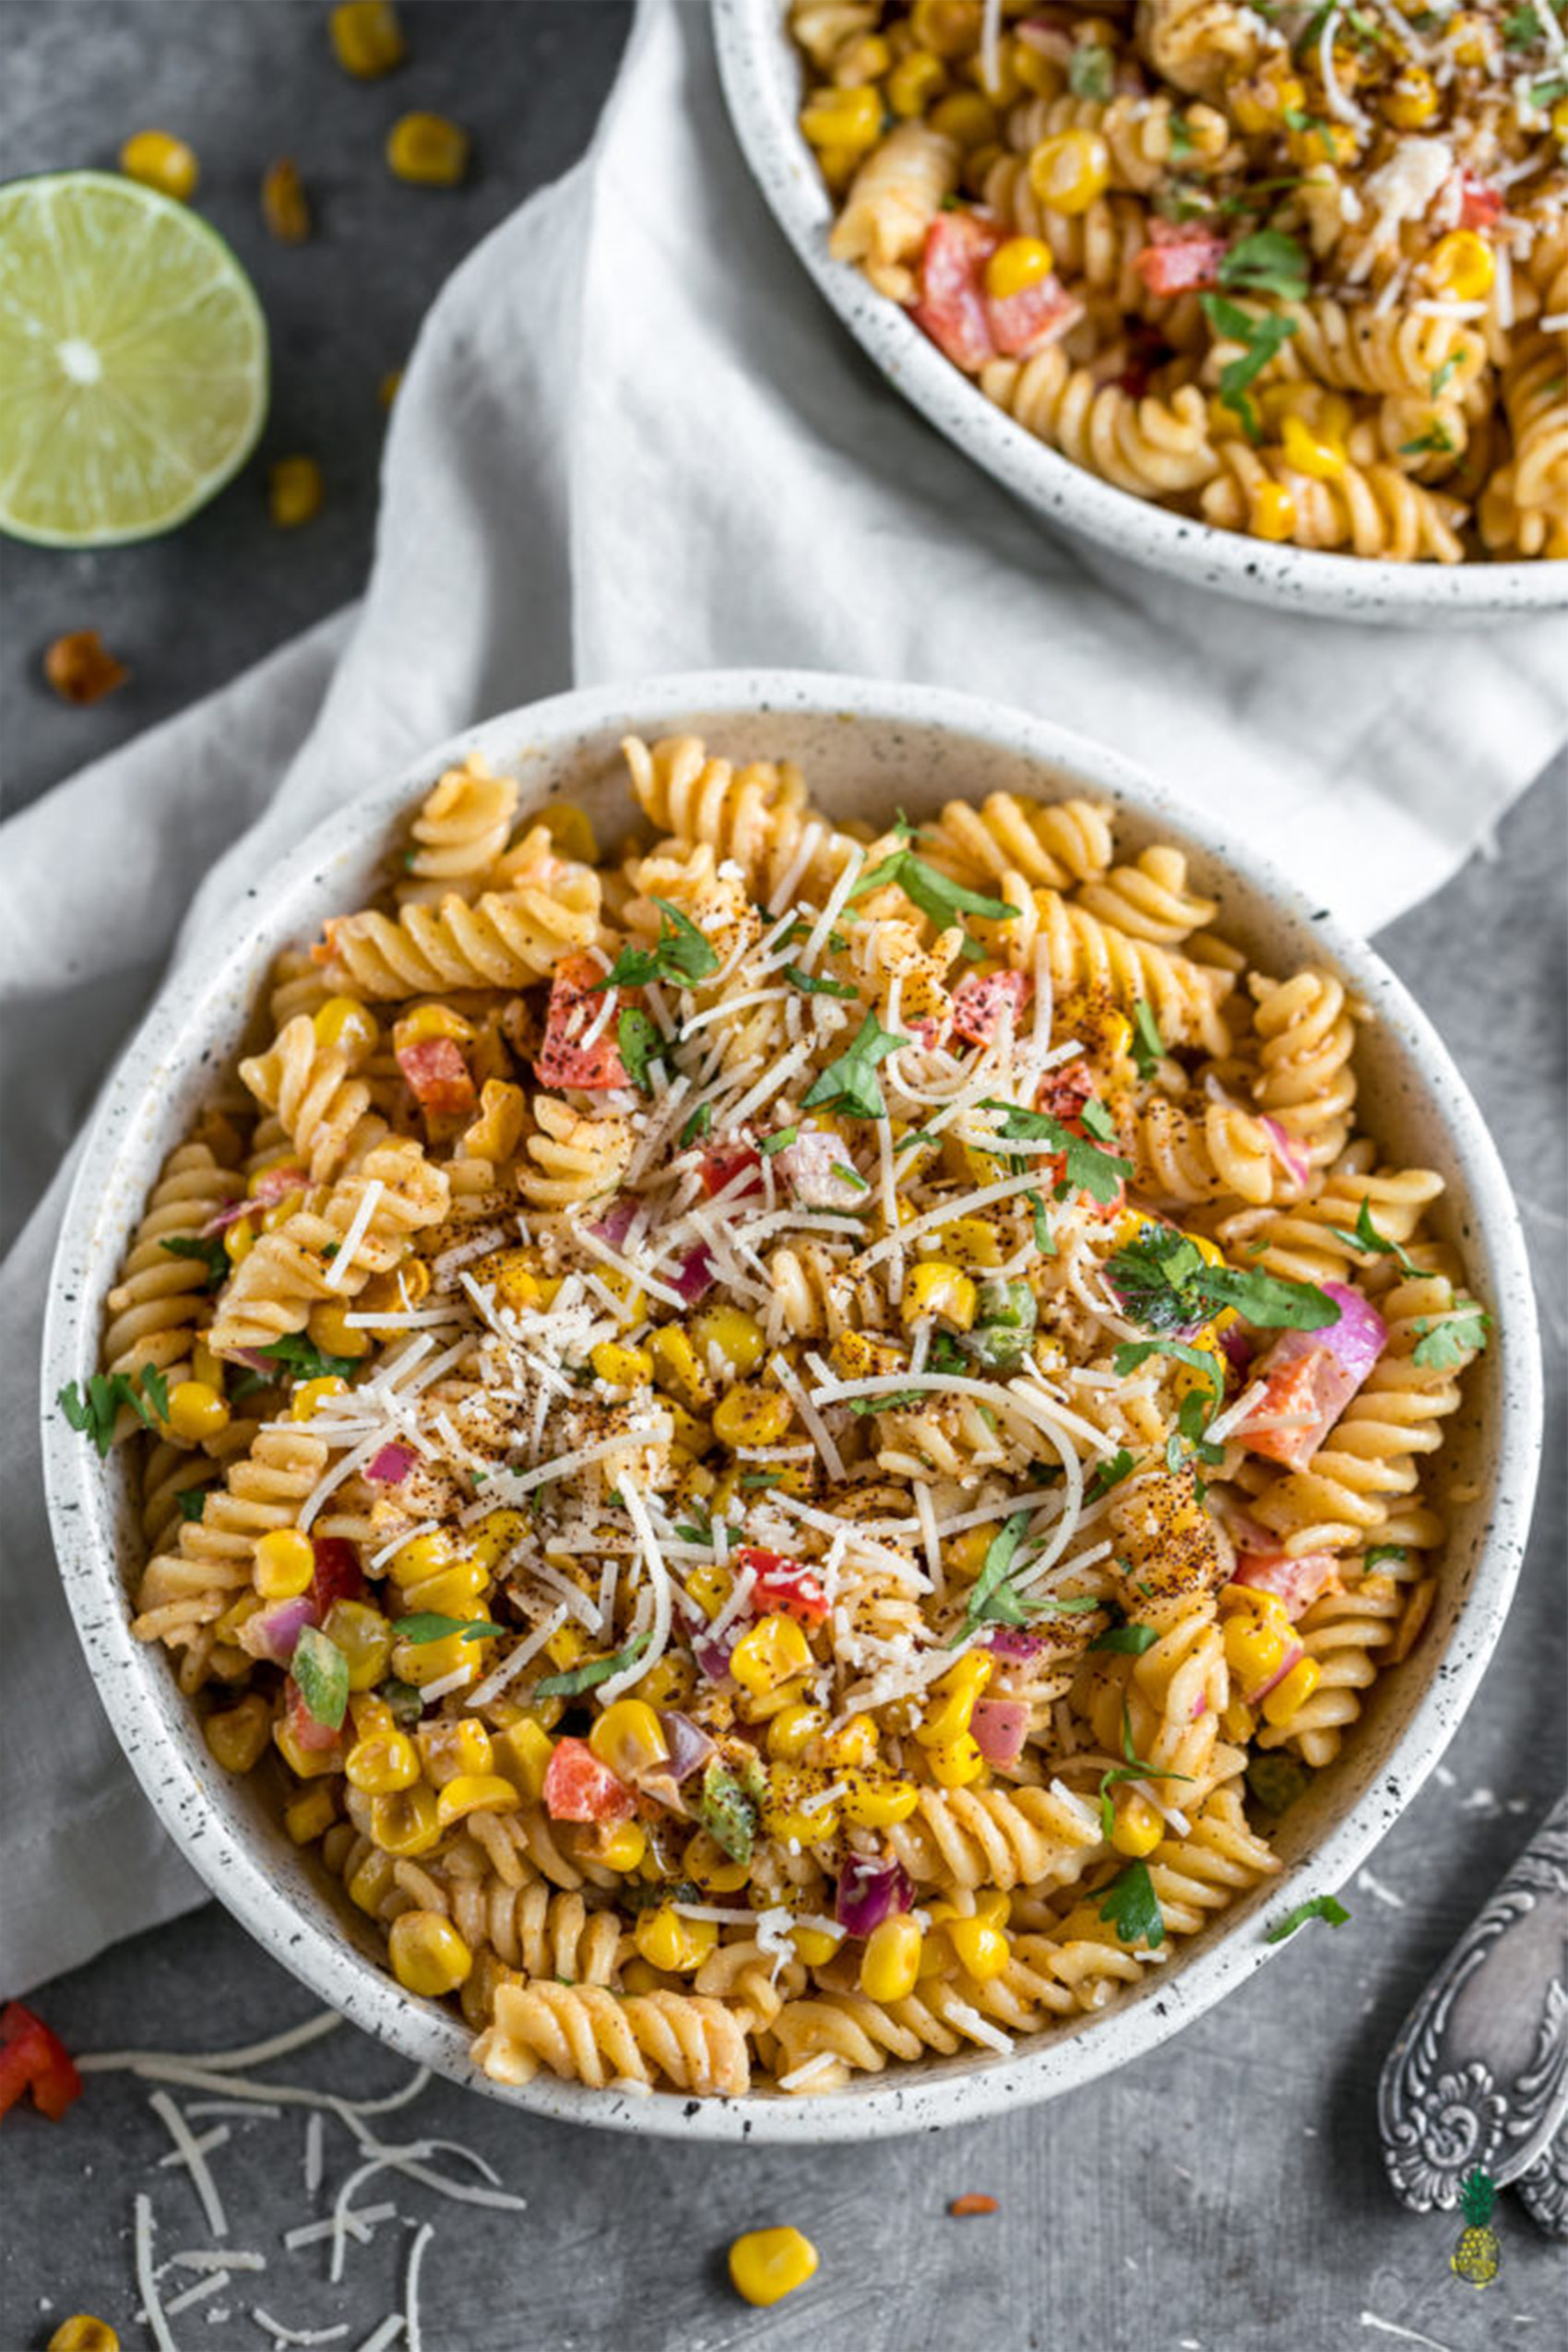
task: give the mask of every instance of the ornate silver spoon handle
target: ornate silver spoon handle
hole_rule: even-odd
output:
[[[1544,2229],[1568,2236],[1568,1801],[1560,1800],[1419,2000],[1390,2051],[1380,2080],[1378,2109],[1384,2157],[1396,2194],[1416,2211],[1454,2208],[1471,2168],[1481,2168],[1499,2188],[1515,2182],[1527,2208]]]

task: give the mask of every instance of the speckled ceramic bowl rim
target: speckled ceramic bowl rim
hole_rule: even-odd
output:
[[[833,208],[812,154],[797,126],[801,67],[785,26],[786,0],[712,0],[722,85],[740,144],[766,202],[821,291],[885,376],[936,428],[1028,505],[1055,524],[1146,566],[1238,598],[1329,617],[1415,624],[1488,620],[1558,608],[1568,602],[1568,567],[1549,563],[1403,564],[1278,546],[1194,521],[1116,489],[1063,457],[1023,430],[972,386],[894,303],[877,293],[856,267],[833,260],[826,246]]]
[[[291,936],[297,904],[331,864],[352,854],[363,861],[443,768],[477,748],[505,763],[526,742],[530,759],[563,760],[586,737],[758,712],[856,721],[890,738],[914,728],[1062,769],[1228,869],[1311,936],[1382,1022],[1393,1025],[1454,1150],[1474,1229],[1475,1270],[1497,1311],[1502,1398],[1489,1448],[1496,1467],[1491,1516],[1446,1652],[1374,1780],[1329,1835],[1284,1877],[1235,1906],[1233,1925],[1130,2000],[1071,2033],[1022,2040],[1016,2053],[893,2071],[858,2089],[812,2100],[761,2095],[726,2101],[594,2091],[542,2074],[520,2089],[492,2085],[473,2067],[461,2021],[404,1993],[387,1973],[279,1887],[255,1836],[235,1834],[206,1790],[182,1700],[165,1658],[130,1634],[111,1475],[53,1409],[43,1415],[44,1460],[53,1535],[70,1606],[104,1705],[142,1785],[185,1858],[259,1942],[336,2009],[412,2060],[534,2112],[633,2132],[803,2143],[868,2139],[974,2119],[1075,2087],[1153,2048],[1250,1976],[1269,1955],[1260,1914],[1341,1887],[1431,1772],[1460,1720],[1500,1633],[1521,1561],[1538,1455],[1541,1416],[1539,1360],[1525,1244],[1509,1187],[1488,1132],[1436,1032],[1372,949],[1313,909],[1287,879],[1165,792],[1130,761],[1049,722],[953,692],[807,672],[733,671],[683,675],[569,693],[468,729],[332,815],[257,885],[222,946],[163,992],[110,1081],[88,1137],[53,1266],[43,1349],[42,1401],[95,1370],[101,1303],[115,1275],[122,1233],[103,1212],[151,1096],[209,1059],[228,1005],[260,959]]]

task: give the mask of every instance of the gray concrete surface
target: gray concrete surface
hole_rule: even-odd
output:
[[[1479,2295],[1449,2272],[1455,2223],[1405,2215],[1385,2192],[1373,2135],[1372,2090],[1388,2041],[1419,1989],[1564,1777],[1562,1541],[1568,1472],[1560,1437],[1550,1445],[1531,1558],[1502,1648],[1446,1764],[1379,1850],[1338,1934],[1315,1930],[1160,2054],[1048,2108],[927,2138],[812,2154],[646,2144],[525,2120],[443,2085],[381,2130],[467,2142],[529,2203],[520,2216],[455,2207],[398,2182],[399,2212],[439,2223],[423,2265],[426,2352],[1394,2352],[1408,2342],[1453,2352],[1535,2351],[1562,2340],[1562,2262],[1504,2200],[1500,2277]],[[203,203],[256,271],[277,335],[278,401],[263,454],[310,446],[327,472],[329,508],[307,534],[271,537],[256,466],[177,541],[71,560],[6,548],[0,596],[6,766],[16,803],[222,678],[355,590],[370,544],[379,419],[374,390],[448,267],[527,188],[554,174],[587,136],[629,13],[613,0],[457,0],[404,8],[415,57],[394,82],[344,83],[326,57],[322,7],[290,0],[62,0],[0,10],[6,172],[107,160],[126,127],[160,120],[193,137],[208,171]],[[1568,1399],[1562,885],[1568,766],[1561,762],[1504,824],[1498,849],[1383,939],[1466,1069],[1518,1188],[1539,1268],[1553,1430]],[[141,2346],[129,2230],[135,2192],[153,2194],[164,2251],[212,2242],[141,2085],[102,2076],[59,2128],[19,2113],[0,2142],[0,2352],[39,2352],[65,2311],[95,2310]],[[307,2017],[310,2000],[213,1907],[128,1943],[32,1997],[74,2048],[222,2048]],[[251,2303],[296,2330],[343,2327],[351,2352],[398,2304],[410,2233],[393,2222],[330,2288],[321,2248],[287,2254],[279,2237],[305,2217],[300,2120],[239,2120],[210,2159],[240,2245],[269,2264],[172,2322],[181,2350],[265,2346]],[[385,123],[414,103],[455,113],[476,132],[475,183],[451,198],[393,189],[377,161]],[[769,2314],[741,2306],[725,2285],[722,2251],[739,2229],[788,2219],[806,2229],[823,2254],[814,2286]],[[92,713],[62,711],[36,683],[36,652],[58,629],[96,624],[137,668],[136,685]],[[255,182],[279,151],[292,151],[321,197],[322,244],[300,255],[268,245],[255,221]],[[276,2073],[362,2097],[397,2084],[400,2064],[346,2028]],[[998,2197],[992,2218],[950,2220],[947,2201],[971,2190]],[[328,2181],[343,2180],[352,2151],[337,2124],[327,2139]]]

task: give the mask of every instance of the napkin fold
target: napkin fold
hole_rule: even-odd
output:
[[[1391,918],[1450,875],[1568,734],[1568,625],[1552,616],[1484,633],[1393,633],[1273,613],[1218,600],[1056,540],[919,419],[871,369],[802,272],[748,177],[723,111],[706,7],[695,0],[643,0],[617,85],[587,158],[488,237],[446,286],[425,322],[391,418],[374,567],[365,596],[207,701],[73,778],[6,826],[0,871],[0,1003],[6,1014],[6,1229],[0,1429],[10,1533],[0,1589],[0,1748],[8,1796],[0,1824],[0,1985],[13,1994],[202,1896],[138,1794],[97,1705],[54,1579],[36,1439],[38,1334],[73,1148],[107,1068],[171,955],[184,956],[278,855],[339,802],[471,719],[568,686],[711,666],[800,666],[940,683],[1028,707],[1128,750],[1366,929]]]

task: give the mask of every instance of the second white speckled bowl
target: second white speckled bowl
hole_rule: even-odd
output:
[[[1123,758],[1039,719],[947,692],[806,673],[728,671],[583,691],[491,719],[444,743],[325,823],[235,908],[226,946],[191,963],[160,999],[111,1081],[89,1137],[53,1267],[42,1372],[44,1459],[59,1567],[99,1690],[133,1768],[191,1865],[265,1947],[332,2005],[411,2059],[530,2110],[627,2132],[801,2142],[870,2138],[975,2118],[1075,2086],[1152,2049],[1263,1965],[1266,1918],[1344,1883],[1415,1792],[1452,1736],[1498,1637],[1521,1560],[1540,1443],[1539,1365],[1526,1253],[1510,1191],[1489,1134],[1436,1033],[1380,959],[1251,854],[1236,849]],[[325,914],[362,904],[398,824],[443,769],[472,750],[520,778],[529,799],[565,792],[587,805],[614,840],[634,814],[616,746],[628,731],[657,736],[691,728],[726,754],[799,759],[823,805],[932,812],[944,800],[1004,790],[1086,790],[1114,803],[1121,855],[1164,838],[1189,851],[1196,887],[1220,900],[1226,932],[1271,968],[1326,960],[1371,1011],[1357,1054],[1364,1113],[1396,1164],[1431,1164],[1446,1179],[1445,1223],[1496,1323],[1493,1344],[1467,1377],[1465,1407],[1450,1428],[1447,1483],[1460,1485],[1433,1621],[1410,1661],[1377,1683],[1355,1735],[1281,1828],[1282,1876],[1236,1905],[1123,2002],[1001,2054],[975,2051],[871,2078],[820,2100],[759,2093],[733,2101],[593,2091],[544,2074],[522,2089],[500,2089],[475,2071],[466,2027],[443,2006],[407,1995],[386,1971],[371,1926],[294,1847],[258,1790],[215,1766],[164,1654],[132,1638],[126,1588],[138,1557],[133,1515],[116,1471],[66,1427],[54,1397],[95,1371],[103,1305],[151,1181],[238,1042],[275,951],[315,933]]]
[[[1015,423],[958,371],[896,303],[875,291],[857,267],[835,261],[827,251],[833,205],[797,121],[802,86],[802,61],[786,30],[787,0],[712,0],[722,83],[734,126],[752,172],[785,234],[828,302],[892,385],[951,441],[1054,526],[1145,565],[1238,599],[1345,620],[1426,625],[1479,624],[1568,606],[1568,564],[1540,562],[1407,564],[1306,551],[1212,528],[1123,492],[1065,458]]]

